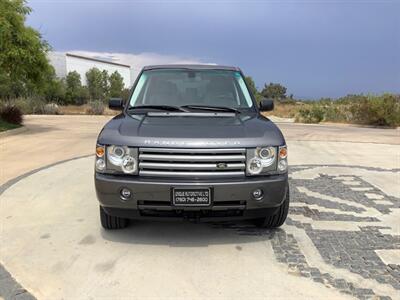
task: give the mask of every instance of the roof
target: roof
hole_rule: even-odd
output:
[[[235,71],[239,71],[241,70],[237,67],[229,66],[225,66],[209,64],[170,64],[166,65],[154,65],[146,66],[142,69],[144,70],[163,69],[184,69],[203,70],[224,70]]]
[[[70,53],[66,53],[66,56],[74,57],[89,60],[104,63],[110,64],[114,65],[119,66],[130,68],[130,65],[120,64],[122,63],[117,63],[112,61],[104,60],[96,58],[88,57],[75,54]]]

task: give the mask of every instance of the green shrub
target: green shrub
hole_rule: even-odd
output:
[[[312,123],[317,123],[323,121],[340,122],[369,125],[384,126],[389,126],[391,127],[400,126],[400,95],[384,94],[380,96],[372,95],[349,95],[336,100],[326,99],[321,99],[315,102],[303,102],[302,106],[298,111],[295,117],[297,122]]]
[[[46,102],[43,98],[39,97],[33,97],[29,98],[19,98],[13,101],[14,105],[18,107],[24,114],[50,114],[48,115],[60,114],[60,110],[58,105],[54,103],[46,103]]]
[[[344,105],[331,102],[330,104],[325,106],[324,113],[324,121],[331,122],[348,122],[351,120],[352,116],[345,104]]]
[[[86,109],[86,113],[92,115],[101,115],[104,113],[105,107],[103,102],[99,100],[97,101],[93,101],[88,103],[88,108]]]
[[[349,110],[352,115],[354,123],[362,124],[384,126],[400,126],[400,96],[393,95],[389,94],[385,94],[381,96],[365,96],[357,101],[353,101],[349,106]]]
[[[317,104],[311,104],[304,107],[300,108],[298,113],[296,116],[296,122],[313,123],[317,123],[321,122],[324,118],[324,109],[321,105]]]
[[[44,112],[44,107],[46,103],[43,98],[36,97],[32,97],[30,98],[19,98],[15,100],[14,101],[15,105],[21,109],[24,114],[43,114]]]
[[[23,121],[22,111],[16,106],[13,104],[4,104],[0,109],[0,118],[6,122],[12,124],[17,125],[21,125]]]

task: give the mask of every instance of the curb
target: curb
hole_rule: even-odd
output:
[[[18,128],[9,130],[2,132],[0,132],[0,138],[2,138],[10,136],[19,134],[23,132],[28,131],[28,128],[24,126]]]
[[[338,126],[347,127],[353,127],[366,128],[385,129],[389,129],[400,130],[400,127],[381,126],[375,125],[358,124],[352,123],[344,123],[326,122],[318,122],[320,123],[315,123],[313,124],[328,125]],[[308,124],[306,123],[298,123],[301,124]]]
[[[295,119],[293,118],[287,118],[279,117],[272,115],[268,116],[265,116],[273,122],[276,123],[288,123],[290,124],[295,123]]]

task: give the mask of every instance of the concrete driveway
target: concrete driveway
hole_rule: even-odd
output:
[[[245,222],[238,224],[210,224],[133,222],[129,228],[119,231],[106,232],[100,228],[97,205],[93,187],[93,157],[89,156],[93,151],[97,132],[109,118],[84,116],[27,116],[26,121],[28,131],[1,139],[0,150],[0,222],[1,226],[0,255],[0,298],[75,299],[149,299],[202,299],[206,298],[219,299],[324,299],[400,299],[400,131],[346,126],[279,124],[287,139],[290,152],[292,205],[287,223],[280,230],[260,230]]]

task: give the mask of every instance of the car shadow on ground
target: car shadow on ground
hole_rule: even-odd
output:
[[[121,230],[105,230],[101,229],[101,235],[105,240],[116,243],[152,245],[161,245],[173,247],[206,247],[211,245],[228,244],[240,244],[266,241],[271,239],[275,233],[284,229],[261,229],[256,227],[250,222],[245,221],[234,223],[220,222],[222,223],[194,223],[186,221],[180,222],[161,222],[139,221],[131,221],[129,227]]]

